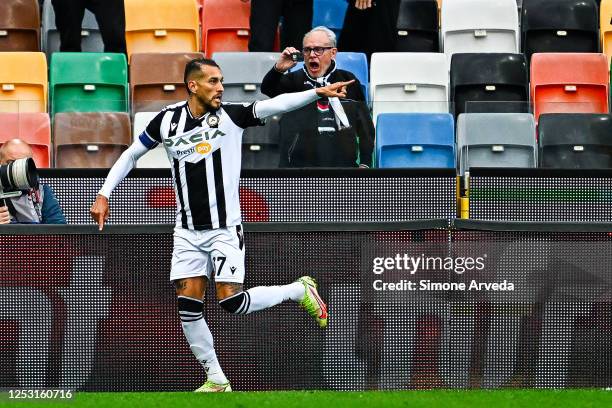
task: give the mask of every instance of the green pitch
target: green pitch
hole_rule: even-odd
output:
[[[77,408],[82,407],[110,408],[119,407],[187,407],[257,408],[278,407],[282,408],[301,407],[326,408],[359,407],[371,408],[388,407],[432,408],[475,407],[497,408],[510,407],[564,407],[612,407],[612,391],[596,390],[498,390],[494,391],[472,390],[453,391],[441,390],[432,391],[401,391],[385,392],[379,391],[359,392],[309,391],[275,392],[238,392],[222,394],[166,393],[153,392],[149,393],[77,393],[74,400],[58,404],[52,402],[10,401],[3,399],[0,405],[15,407],[50,407],[60,406]]]

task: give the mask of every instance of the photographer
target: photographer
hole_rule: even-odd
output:
[[[323,98],[300,109],[283,115],[280,124],[281,139],[280,144],[280,167],[369,167],[371,163],[374,137],[374,129],[359,81],[351,72],[336,68],[335,58],[337,51],[335,34],[325,27],[320,26],[313,29],[304,36],[302,54],[295,48],[289,47],[284,50],[275,65],[264,77],[261,86],[261,91],[271,98],[282,93],[298,92],[321,87],[333,82],[355,80],[355,84],[348,89],[346,99],[330,98]],[[285,73],[297,64],[297,56],[303,56],[304,64],[303,70]]]
[[[16,223],[67,224],[58,202],[51,188],[46,185],[40,184],[38,188],[34,188],[29,191],[23,193],[20,197],[6,198],[0,201],[0,224]],[[13,139],[4,143],[0,148],[0,164],[5,165],[19,159],[32,157],[32,151],[30,146],[25,142],[19,139]]]

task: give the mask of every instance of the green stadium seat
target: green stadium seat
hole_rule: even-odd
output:
[[[54,53],[51,58],[50,71],[50,89],[51,111],[52,116],[59,112],[128,112],[128,96],[127,63],[125,54],[107,53]]]

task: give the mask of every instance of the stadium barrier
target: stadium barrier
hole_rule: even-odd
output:
[[[243,170],[240,183],[243,220],[249,222],[375,222],[412,220],[435,218],[454,218],[456,211],[456,177],[453,169],[279,169],[275,170]],[[111,198],[111,213],[110,224],[156,224],[173,223],[175,219],[175,196],[169,169],[136,169],[115,189]],[[44,169],[40,171],[42,182],[50,184],[57,195],[69,224],[91,224],[89,209],[108,172],[106,169]]]
[[[469,219],[508,221],[534,221],[549,222],[553,221],[586,222],[610,222],[612,218],[612,169],[532,169],[472,168],[469,175]]]
[[[330,320],[327,330],[322,330],[292,302],[249,316],[233,316],[222,311],[212,295],[207,298],[205,315],[214,335],[219,358],[235,390],[333,389],[338,390],[452,388],[543,387],[612,387],[611,314],[612,223],[567,223],[491,222],[463,220],[433,219],[398,223],[246,223],[246,287],[290,282],[307,273],[319,280],[322,296],[329,302]],[[202,384],[204,372],[192,355],[182,333],[175,304],[174,288],[168,280],[172,247],[172,225],[108,225],[102,233],[94,226],[8,226],[0,228],[0,387],[56,387],[91,391],[190,390]]]

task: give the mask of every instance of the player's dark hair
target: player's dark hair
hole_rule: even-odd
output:
[[[189,94],[191,93],[188,86],[189,76],[190,78],[191,74],[197,71],[200,71],[202,66],[206,65],[216,67],[220,69],[219,65],[215,61],[211,59],[205,58],[198,58],[190,61],[186,64],[184,74],[184,83]]]

